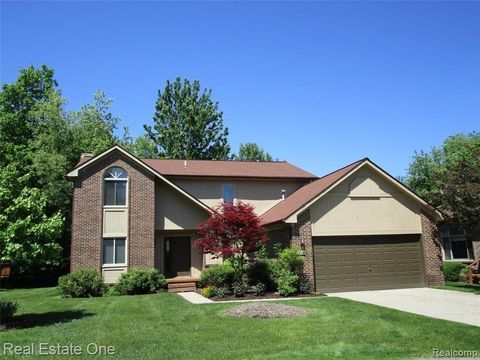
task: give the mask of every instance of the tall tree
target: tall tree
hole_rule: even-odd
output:
[[[72,183],[66,179],[65,174],[77,163],[82,152],[100,152],[117,142],[113,132],[119,120],[109,112],[110,102],[102,92],[97,93],[92,104],[86,105],[76,112],[69,114],[64,110],[65,101],[54,78],[53,70],[44,65],[39,68],[29,67],[21,70],[15,82],[3,85],[0,95],[0,259],[12,259],[15,270],[28,271],[48,266],[59,265],[61,261],[59,249],[68,243],[71,213]]]
[[[407,172],[406,183],[410,187],[434,206],[438,206],[452,214],[460,224],[472,230],[479,226],[480,212],[480,134],[474,132],[467,134],[459,134],[448,137],[440,147],[432,148],[430,152],[421,152],[415,154]]]
[[[248,142],[244,144],[240,144],[238,156],[234,156],[235,159],[243,161],[258,161],[260,162],[273,161],[272,156],[267,152],[260,148],[258,144],[252,142]]]
[[[74,145],[77,152],[89,152],[97,154],[112,146],[120,140],[113,134],[121,119],[113,115],[110,110],[113,100],[106,97],[104,91],[97,91],[93,96],[93,102],[82,106],[79,111],[74,112],[70,115],[74,134]]]
[[[56,176],[50,171],[65,163],[61,156],[55,158],[55,162],[51,161],[52,157],[42,157],[50,152],[42,152],[49,138],[68,139],[68,132],[58,136],[51,135],[53,131],[63,131],[63,103],[51,68],[43,66],[38,69],[30,67],[21,70],[17,80],[10,84],[3,84],[0,98],[0,258],[13,261],[14,270],[30,270],[36,267],[60,264],[60,256],[58,240],[64,225],[64,220],[55,201],[58,197],[50,182]],[[38,162],[44,163],[45,172],[38,171]],[[60,178],[64,179],[64,171]]]
[[[144,127],[148,136],[156,145],[158,155],[164,157],[175,159],[207,159],[222,160],[228,158],[230,150],[227,139],[229,129],[223,125],[223,113],[218,110],[218,103],[211,100],[211,90],[201,90],[200,83],[196,80],[191,83],[186,79],[182,81],[178,76],[173,83],[167,81],[164,91],[159,90],[153,127],[145,125]]]

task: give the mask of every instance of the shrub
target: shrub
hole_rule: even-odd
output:
[[[238,283],[233,284],[233,293],[235,296],[236,297],[244,297],[246,293],[246,285],[240,282],[236,282]]]
[[[278,269],[275,280],[277,285],[278,291],[282,296],[290,296],[297,292],[297,284],[300,276],[287,269],[283,268],[279,270]]]
[[[443,270],[445,277],[446,281],[458,281],[459,279],[460,274],[466,267],[466,265],[460,262],[448,261],[447,261],[443,263]]]
[[[214,290],[216,289],[211,285],[209,285],[201,289],[201,294],[205,297],[209,298],[215,295]]]
[[[273,290],[275,289],[274,274],[275,260],[258,260],[250,265],[247,270],[248,283],[251,285],[261,283],[265,285],[266,289]]]
[[[115,286],[117,291],[122,295],[131,295],[155,293],[158,290],[166,288],[166,281],[164,276],[156,269],[139,269],[133,268],[122,274],[119,281]]]
[[[277,256],[279,268],[286,269],[295,274],[299,274],[302,272],[304,257],[301,252],[301,250],[297,247],[293,247],[289,248],[285,248],[279,251]]]
[[[309,294],[312,292],[312,288],[310,283],[306,277],[305,276],[301,276],[299,281],[298,284],[298,291],[303,294]]]
[[[12,301],[4,300],[0,300],[0,325],[4,325],[9,323],[11,322],[14,315],[18,309],[18,303]]]
[[[218,287],[213,288],[213,294],[216,296],[222,297],[222,298],[227,296],[230,293],[228,288],[226,287]]]
[[[214,265],[204,270],[201,275],[201,285],[204,287],[210,285],[217,287],[229,287],[232,285],[234,277],[234,271],[232,267],[227,263],[223,263],[225,264]]]
[[[72,272],[59,278],[58,286],[63,296],[76,298],[79,297],[89,297],[102,296],[104,289],[104,284],[102,279],[98,272],[94,269],[80,269]]]
[[[266,290],[266,286],[262,283],[260,282],[255,285],[251,287],[251,291],[254,296],[261,296],[265,295]]]
[[[115,296],[119,296],[121,295],[116,286],[107,286],[105,290],[103,295],[108,297]]]

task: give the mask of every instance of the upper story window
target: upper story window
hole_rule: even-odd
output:
[[[126,197],[128,175],[122,168],[118,167],[113,167],[108,169],[104,177],[104,205],[111,206],[126,206]]]
[[[224,203],[233,203],[234,197],[234,186],[230,184],[227,184],[223,185],[223,199]]]
[[[446,227],[441,232],[441,236],[444,246],[445,260],[463,259],[473,259],[472,243],[467,237],[465,229],[458,227]]]

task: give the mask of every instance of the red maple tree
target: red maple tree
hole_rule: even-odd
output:
[[[236,281],[241,281],[244,271],[247,259],[263,244],[267,242],[268,238],[259,218],[255,213],[252,206],[238,201],[237,204],[225,203],[216,208],[210,217],[197,228],[199,237],[195,243],[195,247],[202,249],[203,253],[212,254],[226,258],[230,258],[235,272]]]

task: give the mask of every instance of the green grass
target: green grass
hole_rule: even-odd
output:
[[[446,282],[446,284],[444,285],[436,285],[432,287],[439,289],[450,290],[466,292],[477,294],[480,294],[480,285],[472,285],[466,284],[463,282]]]
[[[319,298],[289,301],[289,304],[306,307],[310,310],[309,316],[293,319],[250,319],[230,318],[222,315],[223,310],[237,304],[192,305],[175,294],[168,293],[140,296],[131,296],[82,299],[62,299],[55,288],[9,290],[1,292],[0,296],[18,301],[20,305],[17,321],[24,324],[25,328],[11,330],[0,335],[0,354],[3,355],[3,343],[10,342],[19,345],[42,342],[53,344],[79,344],[84,349],[91,342],[103,345],[115,345],[117,359],[322,359],[342,358],[349,359],[373,358],[377,359],[431,356],[433,348],[444,349],[480,350],[479,328],[446,321],[433,319],[375,306],[337,298]],[[84,354],[74,359],[92,358]]]

